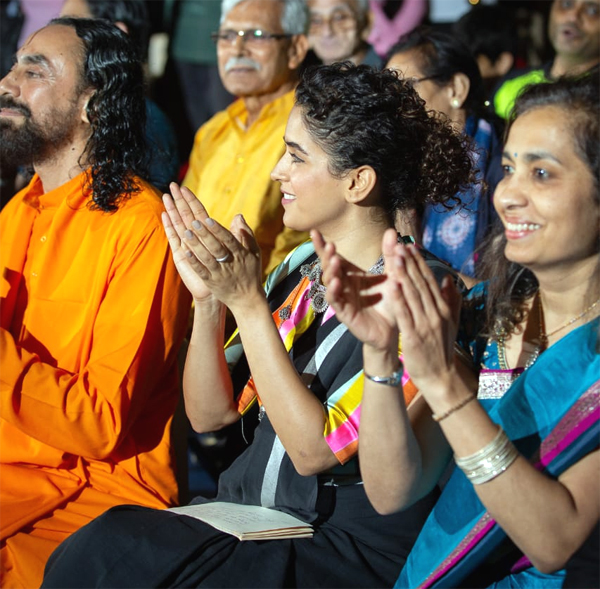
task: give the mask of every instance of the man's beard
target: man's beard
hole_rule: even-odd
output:
[[[39,124],[32,119],[31,111],[25,106],[21,106],[8,96],[0,96],[0,108],[16,109],[22,113],[23,119],[20,124],[9,118],[0,117],[0,166],[5,169],[13,169],[20,166],[29,167],[48,160],[56,154],[57,148],[69,141],[72,135],[75,114],[72,109],[65,113],[54,109],[47,117],[44,125]]]

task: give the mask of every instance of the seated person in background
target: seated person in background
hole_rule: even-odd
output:
[[[364,374],[384,376],[403,372],[395,353],[398,329],[401,333],[405,366],[422,395],[407,412],[400,385],[387,386],[365,379],[359,446],[360,463],[367,495],[380,514],[404,509],[430,491],[453,453],[457,465],[426,523],[397,582],[399,588],[432,587],[563,587],[565,565],[596,528],[600,515],[599,484],[600,452],[600,298],[599,89],[598,76],[579,80],[533,85],[517,100],[503,156],[505,176],[497,188],[494,203],[504,226],[492,238],[484,256],[489,281],[477,285],[466,298],[461,324],[463,348],[471,350],[474,368],[480,371],[477,396],[461,379],[452,360],[461,302],[450,279],[439,288],[416,250],[397,245],[393,232],[384,239],[387,281],[380,287],[383,299],[361,296],[373,280],[362,273],[345,274],[330,245],[321,254],[328,301],[364,345]],[[422,405],[420,419],[413,414],[419,401]]]
[[[361,64],[378,67],[382,66],[382,60],[367,41],[371,28],[371,15],[368,0],[306,0],[310,13],[309,42],[311,48],[319,62],[328,65],[336,62],[349,61],[356,65]]]
[[[453,210],[441,205],[427,204],[422,212],[422,243],[424,247],[468,277],[476,276],[476,250],[488,232],[496,217],[493,210],[492,197],[495,187],[502,175],[500,163],[501,143],[498,139],[485,104],[483,83],[476,63],[466,46],[449,34],[424,27],[420,27],[403,38],[392,48],[386,67],[396,69],[405,77],[412,80],[415,88],[430,110],[445,115],[458,131],[470,138],[472,145],[471,155],[477,170],[477,179],[473,184],[463,186],[456,196],[459,203]]]
[[[29,185],[9,202],[0,215],[1,314],[0,319],[0,423],[1,585],[10,588],[40,586],[45,559],[62,540],[111,506],[126,502],[165,508],[177,502],[177,494],[170,437],[171,418],[178,399],[177,353],[187,325],[190,299],[177,274],[160,221],[161,203],[158,192],[143,180],[144,142],[143,73],[131,42],[123,32],[106,22],[84,19],[58,19],[31,36],[17,54],[14,67],[0,83],[0,155],[4,159],[31,163],[36,173]]]
[[[221,26],[215,37],[220,75],[226,90],[240,98],[207,122],[197,132],[189,161],[189,168],[183,184],[201,198],[212,218],[228,227],[237,213],[243,214],[254,233],[262,252],[263,271],[270,271],[296,246],[308,239],[308,234],[284,227],[280,188],[270,177],[271,170],[282,154],[281,140],[287,119],[293,105],[298,70],[306,54],[308,43],[306,36],[308,17],[304,0],[223,0]]]
[[[492,104],[495,92],[505,77],[514,66],[518,40],[517,31],[517,24],[512,13],[502,6],[480,4],[472,7],[470,11],[464,14],[452,27],[453,34],[468,47],[477,62],[485,87],[486,96]]]
[[[270,275],[263,291],[258,246],[243,218],[237,217],[230,232],[212,220],[191,192],[173,186],[174,201],[165,195],[165,224],[178,269],[195,298],[194,325],[184,373],[185,404],[190,421],[197,431],[211,431],[244,418],[246,430],[256,423],[256,414],[248,413],[251,404],[260,404],[259,419],[251,446],[221,475],[217,500],[279,508],[314,524],[313,538],[264,542],[240,541],[190,516],[134,507],[115,509],[97,519],[61,546],[49,561],[43,587],[384,587],[392,585],[436,496],[431,493],[400,514],[378,516],[367,501],[357,461],[363,375],[361,345],[339,322],[324,300],[320,262],[310,241],[300,246]],[[389,71],[338,64],[310,69],[299,86],[284,136],[286,151],[272,173],[284,193],[285,225],[305,232],[314,226],[354,264],[376,276],[382,271],[381,242],[385,230],[393,226],[395,210],[415,207],[427,199],[446,201],[472,173],[468,156],[460,138],[443,122],[428,116],[412,86]],[[223,320],[226,306],[235,317],[240,331],[224,352]],[[414,394],[407,377],[405,389],[407,403]],[[429,263],[438,270],[442,264],[428,256]],[[398,339],[394,356],[398,362]]]
[[[148,49],[148,33],[150,26],[145,0],[65,0],[61,10],[61,16],[68,16],[107,19],[129,35],[137,49],[141,60],[146,62]],[[146,136],[148,160],[147,168],[148,172],[147,180],[162,192],[166,192],[171,182],[179,179],[180,159],[174,129],[168,118],[153,101],[146,97]]]
[[[503,83],[497,91],[494,98],[494,108],[498,116],[507,120],[516,98],[526,85],[555,80],[564,75],[583,75],[600,62],[600,0],[554,0],[550,12],[548,26],[548,36],[555,53],[553,60],[541,68],[537,68],[510,79]]]

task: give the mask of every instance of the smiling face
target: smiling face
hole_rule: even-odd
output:
[[[554,48],[558,55],[574,62],[583,63],[600,58],[600,0],[555,0],[552,6],[549,22],[549,37]]]
[[[285,210],[283,220],[286,227],[301,231],[316,229],[327,235],[332,235],[342,226],[349,209],[353,206],[346,201],[348,178],[335,178],[329,170],[329,157],[312,138],[302,122],[302,110],[296,105],[290,113],[284,139],[286,151],[271,173],[272,180],[280,182],[283,195],[282,203]]]
[[[226,90],[237,97],[258,96],[274,94],[283,86],[290,83],[294,77],[294,71],[298,66],[295,45],[299,36],[290,38],[272,39],[266,40],[258,45],[245,41],[242,37],[238,37],[233,44],[226,41],[217,41],[217,50],[219,73]],[[245,0],[231,9],[220,26],[220,31],[246,31],[259,29],[266,33],[277,34],[284,34],[281,22],[283,3],[271,0]]]
[[[558,270],[566,274],[580,265],[597,263],[600,231],[600,207],[598,203],[598,188],[589,167],[578,154],[571,126],[573,114],[554,106],[543,106],[527,112],[519,117],[511,127],[503,156],[504,178],[498,185],[494,197],[494,205],[504,225],[507,242],[505,254],[508,259],[527,267],[534,272],[544,270]]]
[[[26,158],[20,162],[35,163],[56,156],[61,148],[69,149],[73,142],[83,140],[89,131],[84,106],[88,96],[81,87],[81,74],[83,50],[82,43],[72,28],[58,25],[43,28],[32,35],[18,52],[16,62],[11,70],[0,83],[0,128],[3,157],[10,159]]]

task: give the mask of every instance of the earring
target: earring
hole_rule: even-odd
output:
[[[451,106],[454,108],[458,108],[460,107],[460,103],[458,99],[454,98],[451,102]]]

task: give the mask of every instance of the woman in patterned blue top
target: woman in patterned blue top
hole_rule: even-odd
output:
[[[450,34],[420,27],[401,39],[390,51],[387,67],[400,71],[404,76],[413,80],[414,87],[426,104],[426,108],[447,118],[459,132],[469,139],[471,154],[477,173],[477,180],[456,194],[458,205],[452,209],[432,203],[426,204],[422,213],[422,242],[423,246],[458,271],[468,276],[475,277],[477,250],[496,218],[491,198],[495,188],[502,176],[501,165],[501,143],[498,139],[492,111],[486,108],[483,82],[476,62],[466,45]]]

